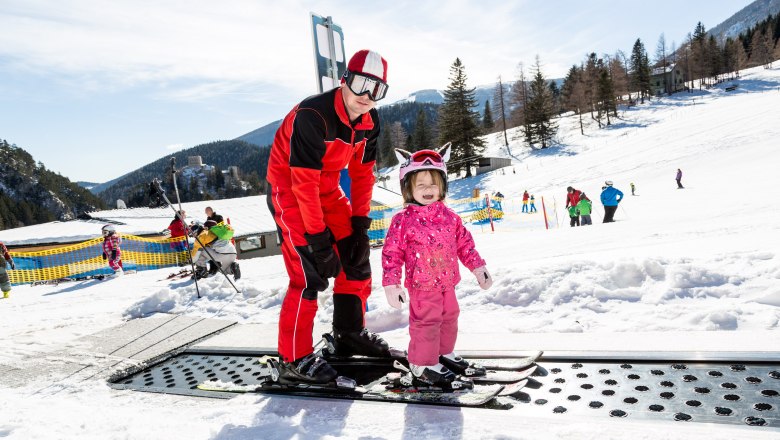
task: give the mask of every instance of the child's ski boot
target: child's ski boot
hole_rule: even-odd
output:
[[[485,368],[478,364],[471,363],[458,355],[454,352],[439,357],[440,363],[457,374],[468,377],[481,376],[485,376],[487,373]]]
[[[473,383],[466,379],[460,378],[453,372],[440,363],[433,366],[419,366],[409,363],[409,372],[405,375],[401,377],[401,384],[408,387],[427,388],[436,388],[446,392],[459,389],[468,389],[473,388]]]

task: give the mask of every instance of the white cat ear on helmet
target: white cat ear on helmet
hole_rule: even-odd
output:
[[[394,150],[397,158],[400,164],[401,163],[402,164],[406,162],[411,158],[412,154],[412,153],[405,150],[399,148],[395,148]]]
[[[451,150],[451,142],[447,142],[447,143],[437,150],[437,152],[442,158],[445,163],[449,161]]]

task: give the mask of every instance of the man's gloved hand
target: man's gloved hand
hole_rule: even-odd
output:
[[[341,265],[339,259],[334,250],[330,231],[327,227],[322,233],[312,234],[305,233],[304,235],[309,245],[309,250],[313,253],[318,274],[324,278],[329,278],[337,276],[341,270]]]
[[[481,288],[485,290],[489,289],[493,284],[493,280],[486,267],[484,265],[473,270],[472,272],[475,276]]]
[[[111,252],[111,256],[110,260],[115,261],[117,257],[117,252],[116,250],[112,250]]]
[[[384,287],[385,292],[389,305],[395,308],[400,310],[402,308],[402,304],[408,302],[406,291],[402,287],[401,285],[390,285]]]
[[[351,237],[351,248],[348,261],[350,261],[352,267],[357,267],[363,265],[368,261],[370,254],[370,246],[368,233],[372,220],[368,217],[353,216],[351,219],[352,227],[353,231]]]
[[[15,270],[15,263],[13,259],[11,260],[10,261],[10,265],[12,270]]]
[[[102,253],[102,257],[105,261],[107,259],[107,255],[106,252],[104,252]]]

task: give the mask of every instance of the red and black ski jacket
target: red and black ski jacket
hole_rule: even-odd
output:
[[[373,169],[377,153],[377,141],[380,130],[378,114],[374,108],[351,124],[344,105],[341,88],[337,88],[305,99],[289,113],[276,133],[269,160],[267,179],[274,191],[295,197],[302,216],[306,232],[313,234],[322,232],[325,228],[322,200],[330,199],[336,191],[340,192],[339,183],[340,172],[347,166],[351,182],[351,195],[352,215],[367,217],[370,209],[370,199],[375,179]]]

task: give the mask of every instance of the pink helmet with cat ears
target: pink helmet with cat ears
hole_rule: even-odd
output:
[[[435,170],[440,172],[446,185],[447,179],[447,170],[446,163],[449,159],[450,153],[451,142],[449,142],[437,150],[429,150],[429,149],[417,151],[413,153],[402,149],[395,149],[396,154],[398,159],[401,164],[400,169],[399,178],[402,189],[403,188],[406,177],[422,170]]]

